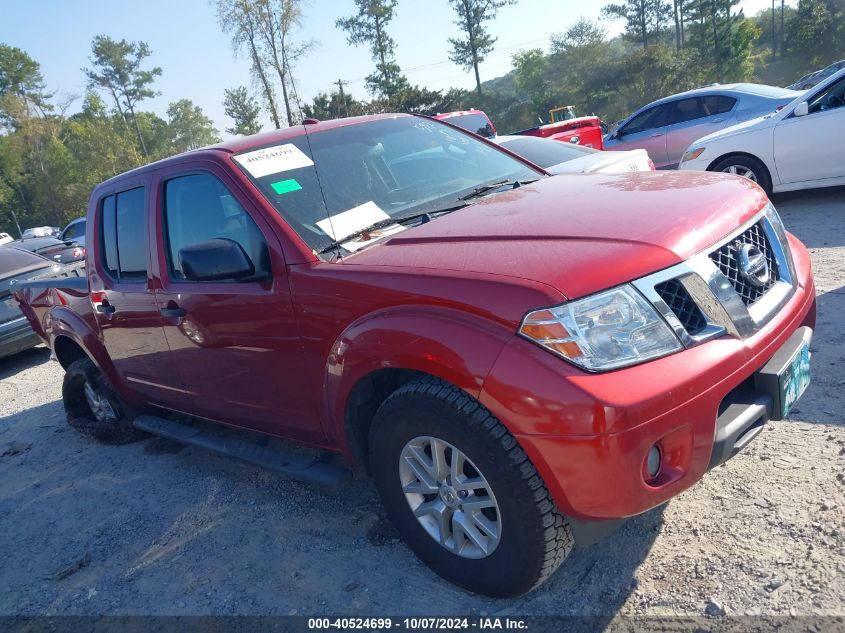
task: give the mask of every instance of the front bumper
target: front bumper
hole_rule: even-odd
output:
[[[480,399],[510,429],[542,475],[561,512],[581,521],[624,518],[649,510],[692,486],[712,467],[739,451],[773,413],[768,402],[758,401],[759,392],[745,406],[756,406],[757,415],[749,414],[741,422],[730,425],[729,416],[738,412],[732,401],[754,383],[754,375],[775,356],[801,326],[815,327],[815,293],[807,250],[795,240],[791,241],[797,283],[793,296],[759,332],[745,339],[725,336],[661,359],[618,371],[586,375],[527,341],[516,337],[506,345],[484,385]],[[659,440],[664,465],[656,480],[647,483],[644,468],[646,453]],[[716,430],[731,425],[720,437]]]

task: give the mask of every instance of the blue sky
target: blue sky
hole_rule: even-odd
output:
[[[153,52],[148,63],[162,67],[163,73],[155,85],[163,94],[143,105],[163,116],[168,103],[187,97],[202,107],[220,131],[232,124],[222,112],[223,89],[243,84],[252,87],[248,61],[242,56],[235,57],[228,37],[219,30],[213,5],[207,0],[4,0],[0,22],[0,41],[23,49],[39,62],[48,86],[62,95],[83,95],[86,83],[80,68],[87,66],[91,40],[97,34],[148,42]],[[472,75],[448,62],[448,38],[458,35],[447,0],[400,0],[390,31],[397,44],[397,60],[411,82],[437,89],[474,86]],[[296,89],[304,101],[321,91],[329,91],[338,77],[350,82],[347,89],[357,97],[366,97],[363,78],[373,70],[367,48],[347,46],[344,35],[334,27],[335,19],[353,14],[353,0],[312,0],[306,4],[306,19],[298,37],[317,41],[316,49],[295,68]],[[550,34],[564,30],[581,16],[596,20],[605,1],[581,0],[520,0],[517,5],[503,8],[490,29],[498,39],[497,48],[481,66],[482,81],[510,71],[510,54],[523,48],[546,47]],[[770,5],[770,0],[744,0],[741,4],[749,15]],[[611,34],[621,31],[621,23],[602,22]],[[77,109],[81,100],[77,100],[70,109]],[[269,118],[265,117],[263,123],[269,127]]]

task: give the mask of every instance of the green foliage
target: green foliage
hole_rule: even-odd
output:
[[[219,136],[210,119],[205,116],[201,108],[188,99],[182,99],[169,105],[167,111],[168,125],[172,147],[178,152],[182,152],[221,142]]]
[[[395,61],[395,42],[387,32],[386,27],[393,18],[397,0],[354,0],[357,10],[356,15],[336,20],[336,26],[347,33],[347,43],[354,45],[369,45],[372,58],[376,65],[375,72],[366,77],[366,84],[370,93],[384,99],[388,99],[408,88],[409,84]]]
[[[241,86],[236,88],[224,90],[224,114],[234,120],[234,126],[226,129],[226,133],[246,136],[258,133],[262,129],[258,119],[260,108],[255,99],[250,96],[246,87]]]
[[[797,10],[786,34],[785,47],[791,55],[811,65],[820,66],[833,61],[835,57],[843,57],[843,41],[845,41],[845,0],[799,0]]]
[[[538,112],[548,109],[552,96],[552,87],[547,77],[548,73],[548,60],[541,49],[531,49],[516,53],[511,57],[515,68],[515,78],[516,86],[533,104]]]
[[[52,95],[47,94],[44,81],[40,71],[40,65],[21,49],[0,43],[0,101],[9,96],[18,97],[27,109],[33,108],[45,113],[51,111],[52,107],[48,101]],[[3,115],[4,108],[0,107],[0,125],[10,125],[14,123]]]
[[[607,19],[623,19],[625,23],[625,34],[631,40],[641,43],[643,47],[656,43],[661,36],[665,34],[673,19],[673,7],[665,0],[625,0],[624,2],[605,5],[602,9],[602,16]]]
[[[462,30],[462,38],[449,38],[449,42],[452,47],[449,56],[450,60],[466,70],[474,70],[477,94],[481,96],[482,90],[478,66],[494,48],[496,38],[492,37],[484,24],[495,18],[497,12],[502,7],[515,4],[517,0],[448,0],[450,4],[457,14],[455,24]]]

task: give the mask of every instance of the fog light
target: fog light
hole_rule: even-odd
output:
[[[649,449],[646,460],[646,473],[649,479],[654,479],[660,471],[661,463],[661,453],[658,445],[654,445]]]

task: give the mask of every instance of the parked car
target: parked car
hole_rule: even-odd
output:
[[[603,132],[605,127],[600,118],[594,115],[577,117],[573,106],[566,106],[549,110],[549,123],[526,129],[513,132],[510,134],[546,138],[561,142],[575,144],[599,150],[604,149],[603,138]]]
[[[40,344],[41,340],[22,313],[11,293],[10,287],[13,280],[27,280],[47,273],[60,274],[61,267],[42,257],[22,250],[10,248],[0,248],[0,358],[11,355]]]
[[[444,120],[451,124],[455,125],[485,138],[494,138],[497,134],[495,127],[485,112],[475,109],[469,109],[469,110],[444,113],[439,113],[433,117],[438,120]]]
[[[782,88],[755,84],[726,84],[702,88],[674,95],[654,102],[639,110],[619,124],[615,131],[606,136],[604,141],[605,149],[623,150],[639,148],[646,149],[658,169],[673,169],[678,166],[685,150],[694,140],[706,135],[777,110],[793,101],[801,93]]]
[[[58,227],[44,226],[40,227],[37,227],[25,229],[22,235],[22,239],[27,239],[41,237],[57,237],[61,232]]]
[[[470,590],[497,596],[516,596],[540,584],[565,559],[576,539],[585,544],[623,519],[665,503],[750,443],[769,419],[782,419],[809,382],[809,345],[815,321],[815,292],[807,249],[786,230],[762,190],[748,181],[718,174],[656,173],[553,176],[473,134],[431,119],[390,114],[299,125],[182,154],[113,178],[94,188],[87,215],[102,240],[90,245],[86,279],[20,282],[14,296],[66,371],[62,393],[70,425],[106,443],[128,442],[150,433],[210,449],[304,479],[337,484],[347,471],[336,462],[220,436],[193,425],[185,414],[339,453],[371,473],[388,513],[405,542],[438,574]]]
[[[680,169],[715,171],[739,175],[755,181],[768,192],[780,192],[811,188],[845,185],[845,76],[845,68],[795,100],[780,111],[696,140],[684,154]]]
[[[72,220],[64,229],[61,234],[60,239],[64,241],[70,241],[75,243],[82,247],[86,246],[85,245],[86,219],[85,217]]]
[[[789,86],[790,89],[801,90],[807,90],[814,87],[823,80],[841,70],[845,67],[845,60],[840,60],[822,69],[804,76],[793,84]]]
[[[14,241],[14,238],[9,234],[4,232],[0,232],[0,245],[1,245]]]
[[[35,253],[41,256],[59,263],[66,264],[82,261],[85,257],[86,252],[84,247],[72,242],[65,242],[59,239],[51,237],[44,237],[40,238],[33,238],[13,241],[4,245],[5,248],[14,248]]]
[[[543,138],[503,135],[491,140],[503,147],[523,157],[554,175],[566,173],[627,173],[641,171],[653,171],[655,167],[645,150],[635,150],[615,152],[609,151],[601,151],[568,143],[563,143]]]

